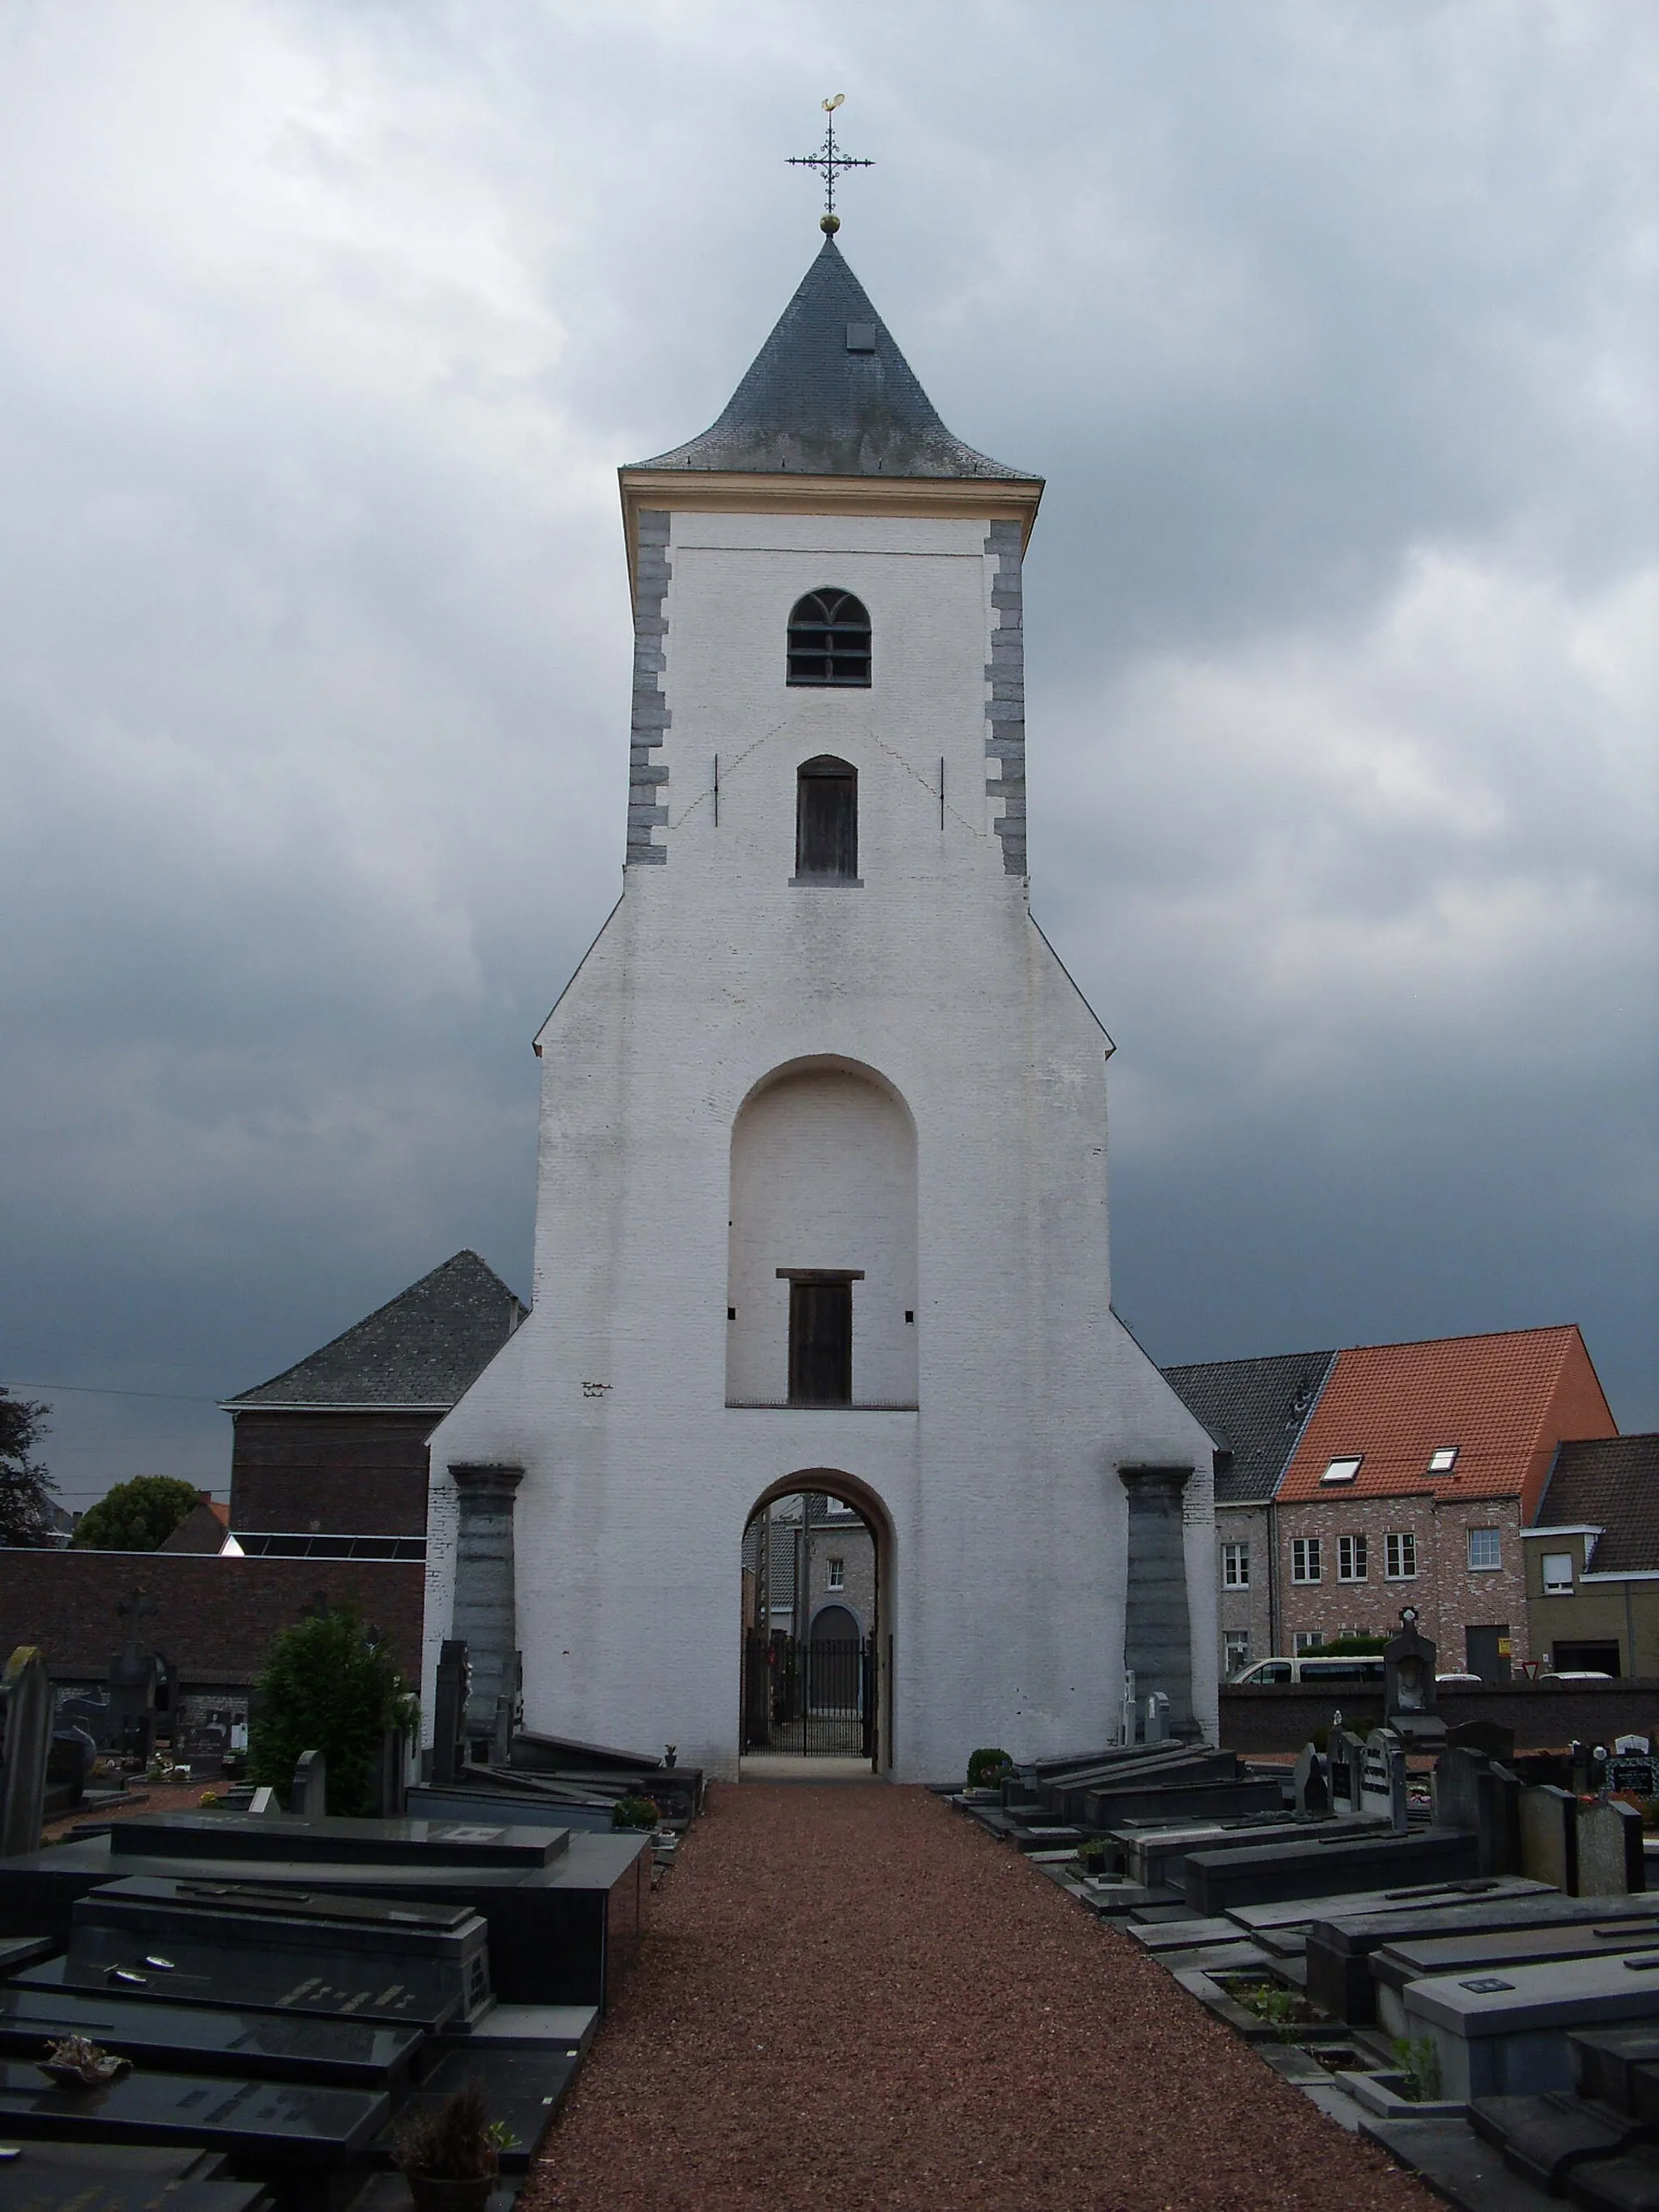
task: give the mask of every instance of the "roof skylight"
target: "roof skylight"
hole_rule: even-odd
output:
[[[1438,1474],[1450,1472],[1454,1468],[1458,1455],[1458,1446],[1440,1447],[1432,1451],[1428,1464],[1428,1472]]]
[[[1362,1462],[1363,1455],[1335,1457],[1329,1461],[1321,1478],[1322,1484],[1332,1484],[1352,1482],[1356,1477]]]

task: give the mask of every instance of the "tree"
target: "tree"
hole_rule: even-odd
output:
[[[72,1539],[75,1547],[131,1552],[155,1552],[198,1504],[201,1492],[189,1482],[165,1476],[142,1476],[117,1486],[83,1515]]]
[[[352,1606],[312,1613],[275,1637],[254,1688],[250,1738],[250,1774],[256,1784],[267,1784],[286,1794],[302,1752],[319,1748],[326,1762],[330,1814],[360,1817],[372,1811],[370,1778],[381,1738],[391,1728],[412,1726],[416,1708],[387,1650],[374,1639]]]
[[[45,1417],[51,1409],[46,1403],[14,1398],[4,1386],[0,1384],[0,1545],[40,1548],[51,1543],[57,1530],[47,1469],[30,1456],[40,1437],[47,1431]]]

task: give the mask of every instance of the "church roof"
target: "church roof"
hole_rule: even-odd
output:
[[[827,235],[822,249],[718,421],[698,438],[635,467],[708,472],[1036,481],[1030,472],[1003,465],[964,444],[948,430],[834,241]]]
[[[311,1355],[267,1382],[224,1402],[230,1410],[315,1407],[447,1411],[454,1405],[527,1316],[527,1309],[477,1253],[463,1250]]]
[[[1224,1457],[1214,1473],[1217,1504],[1241,1504],[1272,1498],[1338,1356],[1334,1350],[1164,1367],[1164,1377],[1210,1433]]]

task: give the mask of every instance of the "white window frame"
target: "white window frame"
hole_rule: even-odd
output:
[[[1544,1596],[1573,1595],[1575,1585],[1575,1562],[1571,1552],[1543,1555],[1540,1560],[1541,1589]],[[1552,1578],[1551,1568],[1558,1568],[1565,1567],[1565,1579]]]
[[[1291,1583],[1297,1585],[1312,1585],[1322,1582],[1322,1555],[1321,1537],[1316,1536],[1296,1537],[1291,1540]]]
[[[1363,1532],[1339,1536],[1337,1540],[1338,1580],[1342,1583],[1355,1583],[1368,1581],[1369,1552],[1367,1537]]]
[[[1411,1581],[1417,1579],[1416,1546],[1415,1532],[1409,1530],[1387,1533],[1384,1539],[1385,1580],[1392,1582]]]
[[[1502,1570],[1501,1529],[1497,1527],[1468,1528],[1466,1531],[1466,1555],[1469,1571],[1483,1573]],[[1491,1548],[1493,1557],[1476,1559],[1476,1538],[1492,1539]]]
[[[1222,1643],[1224,1672],[1226,1678],[1231,1680],[1251,1663],[1250,1645],[1250,1631],[1245,1630],[1223,1630]]]
[[[1249,1544],[1246,1541],[1227,1541],[1221,1544],[1222,1587],[1230,1589],[1250,1588]]]
[[[1322,1484],[1346,1484],[1354,1481],[1363,1463],[1364,1454],[1337,1455],[1329,1460],[1320,1479]]]
[[[1321,1649],[1323,1642],[1322,1632],[1318,1631],[1294,1632],[1292,1638],[1292,1656],[1298,1657],[1310,1656]]]
[[[1431,1453],[1426,1471],[1430,1474],[1445,1474],[1454,1471],[1458,1455],[1459,1447],[1454,1445],[1435,1448]]]
[[[830,1591],[840,1592],[845,1589],[845,1561],[843,1558],[832,1556],[826,1559],[826,1589]]]

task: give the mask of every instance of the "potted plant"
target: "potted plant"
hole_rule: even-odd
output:
[[[438,2105],[416,2108],[404,2118],[394,2139],[393,2159],[408,2183],[416,2212],[483,2212],[497,2176],[500,2151],[512,2146],[512,2134],[501,2122],[489,2122],[483,2089],[475,2081]]]
[[[617,1800],[613,1808],[612,1824],[614,1830],[654,1830],[661,1818],[661,1810],[656,1800],[643,1795],[629,1794]]]

